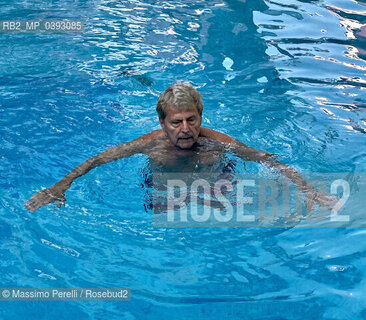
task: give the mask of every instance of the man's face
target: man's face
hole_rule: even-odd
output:
[[[198,112],[195,106],[185,111],[181,111],[169,104],[166,110],[166,115],[165,119],[160,121],[162,128],[166,133],[169,139],[173,145],[182,149],[190,149],[194,145],[198,138],[202,121],[202,119]]]

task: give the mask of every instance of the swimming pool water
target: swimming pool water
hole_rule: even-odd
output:
[[[66,193],[67,205],[60,210],[51,204],[31,215],[22,205],[33,193],[56,182],[79,163],[111,146],[125,142],[159,127],[155,106],[158,95],[177,79],[189,81],[199,88],[205,105],[203,125],[226,133],[256,148],[277,154],[280,160],[303,172],[365,172],[366,103],[365,98],[366,43],[365,2],[353,0],[218,1],[139,1],[96,0],[92,1],[43,1],[0,2],[1,20],[30,19],[79,19],[85,22],[85,32],[81,34],[20,34],[2,33],[0,44],[0,239],[1,286],[38,288],[129,287],[132,293],[131,302],[0,302],[0,319],[9,319],[310,319],[366,319],[365,229],[359,228],[153,228],[151,211],[146,212],[144,205],[145,190],[140,187],[147,164],[146,156],[138,155],[99,167],[78,179]],[[257,164],[247,163],[246,170],[262,170]]]

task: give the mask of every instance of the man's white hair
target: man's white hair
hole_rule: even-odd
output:
[[[170,105],[179,110],[187,110],[192,108],[192,106],[196,107],[199,114],[202,115],[203,107],[201,94],[189,83],[176,83],[165,90],[160,96],[157,102],[157,106],[156,108],[159,118],[160,119],[164,120],[166,115],[166,108]]]

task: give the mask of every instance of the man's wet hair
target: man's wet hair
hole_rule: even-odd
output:
[[[157,102],[156,112],[157,111],[160,120],[164,120],[166,116],[166,108],[170,105],[179,110],[185,111],[192,108],[193,104],[197,109],[198,113],[202,116],[203,106],[201,94],[189,83],[176,83],[165,90],[160,96]]]

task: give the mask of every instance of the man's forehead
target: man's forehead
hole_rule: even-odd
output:
[[[184,117],[189,117],[195,115],[199,115],[199,114],[196,107],[193,105],[189,108],[185,110],[181,110],[170,104],[167,107],[166,112],[166,116],[171,117],[169,118]]]

